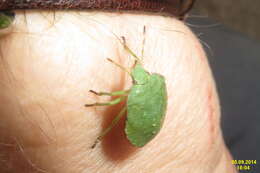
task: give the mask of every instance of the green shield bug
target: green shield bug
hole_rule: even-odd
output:
[[[133,81],[133,85],[129,90],[112,92],[113,93],[101,92],[96,92],[90,89],[90,92],[100,96],[104,95],[115,96],[119,97],[107,103],[102,103],[86,104],[85,107],[96,106],[109,106],[114,105],[126,100],[126,105],[119,113],[114,119],[108,127],[100,134],[91,148],[94,148],[99,141],[115,126],[123,115],[127,112],[127,117],[125,127],[125,133],[127,137],[131,144],[137,147],[142,147],[154,138],[159,132],[162,126],[166,112],[167,102],[167,93],[165,79],[162,75],[154,73],[150,73],[145,70],[141,64],[141,60],[126,44],[124,37],[122,37],[122,41],[120,38],[120,43],[123,44],[125,50],[131,54],[135,59],[135,63],[130,72],[125,68],[119,64],[109,59],[108,60],[113,63],[120,68],[128,73],[131,77]],[[144,46],[145,38],[143,41],[143,48]],[[143,51],[144,47],[142,50],[142,57],[143,55]],[[144,34],[145,32],[145,26],[144,28]]]
[[[5,11],[0,11],[0,29],[2,29],[6,28],[13,22],[14,18],[14,14],[13,12]]]

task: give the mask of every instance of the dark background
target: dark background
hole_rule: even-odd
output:
[[[260,109],[260,41],[257,40],[260,38],[260,22],[258,22],[260,17],[260,1],[250,0],[251,1],[239,0],[210,0],[212,1],[202,0],[197,2],[194,9],[186,21],[187,25],[193,30],[198,37],[211,48],[205,47],[217,86],[221,104],[222,117],[221,124],[225,141],[232,154],[234,159],[241,160],[255,160],[259,161],[260,151],[257,147],[260,137]],[[240,172],[255,173],[260,172],[259,164],[256,165],[251,165],[251,171],[242,171]],[[250,25],[251,20],[254,20],[258,24]],[[257,3],[259,10],[253,12]],[[245,14],[246,10],[249,12]]]
[[[256,39],[260,40],[260,1],[258,0],[196,0],[195,6],[194,8],[201,14],[205,16],[209,16],[232,28],[237,31],[244,33],[245,33],[252,38],[256,38]]]

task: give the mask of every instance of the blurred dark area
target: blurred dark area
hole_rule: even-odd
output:
[[[255,160],[259,161],[260,151],[257,145],[259,143],[260,135],[260,79],[260,42],[255,39],[250,38],[248,35],[234,30],[224,25],[210,17],[203,17],[199,11],[194,10],[186,20],[187,25],[191,28],[201,41],[204,46],[216,83],[220,99],[222,115],[221,124],[225,142],[232,154],[233,159],[242,160]],[[242,171],[240,172],[255,173],[260,172],[259,165],[250,165],[251,169],[248,171]],[[229,14],[228,10],[225,14]]]
[[[252,38],[260,40],[260,24],[259,20],[260,16],[260,1],[258,0],[203,0],[196,0],[195,4],[194,9],[204,16],[208,16],[232,28],[237,31],[242,32],[240,33],[245,33]]]

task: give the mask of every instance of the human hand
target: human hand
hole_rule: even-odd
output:
[[[0,125],[0,146],[1,152],[0,169],[4,172],[92,172],[138,172],[142,173],[161,172],[165,173],[180,172],[187,173],[236,172],[231,163],[231,157],[224,144],[219,124],[220,113],[218,100],[215,87],[205,54],[198,40],[182,22],[170,17],[128,14],[98,13],[54,12],[35,12],[17,13],[15,22],[12,30],[0,38],[1,57],[0,112],[1,116]],[[104,128],[108,126],[112,119],[119,112],[123,105],[108,107],[85,108],[83,104],[99,101],[108,101],[110,97],[98,97],[88,92],[91,88],[97,91],[115,91],[130,88],[131,80],[126,73],[105,60],[108,57],[128,68],[133,64],[133,60],[112,33],[126,38],[128,46],[140,56],[142,45],[144,24],[147,29],[144,50],[144,66],[148,71],[162,74],[166,78],[168,94],[168,107],[164,124],[160,132],[152,141],[142,148],[135,148],[128,142],[124,134],[124,121],[120,122],[103,140],[94,150],[90,148],[96,138]]]

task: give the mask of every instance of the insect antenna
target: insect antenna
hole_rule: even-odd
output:
[[[124,36],[121,36],[122,41],[120,41],[122,45],[123,44],[125,50],[129,52],[135,59],[135,62],[136,60],[135,65],[137,61],[138,64],[139,63],[140,65],[142,61],[141,60],[130,48],[126,45],[126,40]]]
[[[141,59],[142,61],[144,58],[144,50],[145,40],[146,42],[145,37],[146,31],[146,27],[144,24],[143,31],[143,37],[142,46]]]
[[[126,72],[131,76],[132,76],[129,70],[126,68],[122,66],[118,63],[117,63],[111,59],[109,58],[107,58],[107,60],[115,65],[121,69]]]

